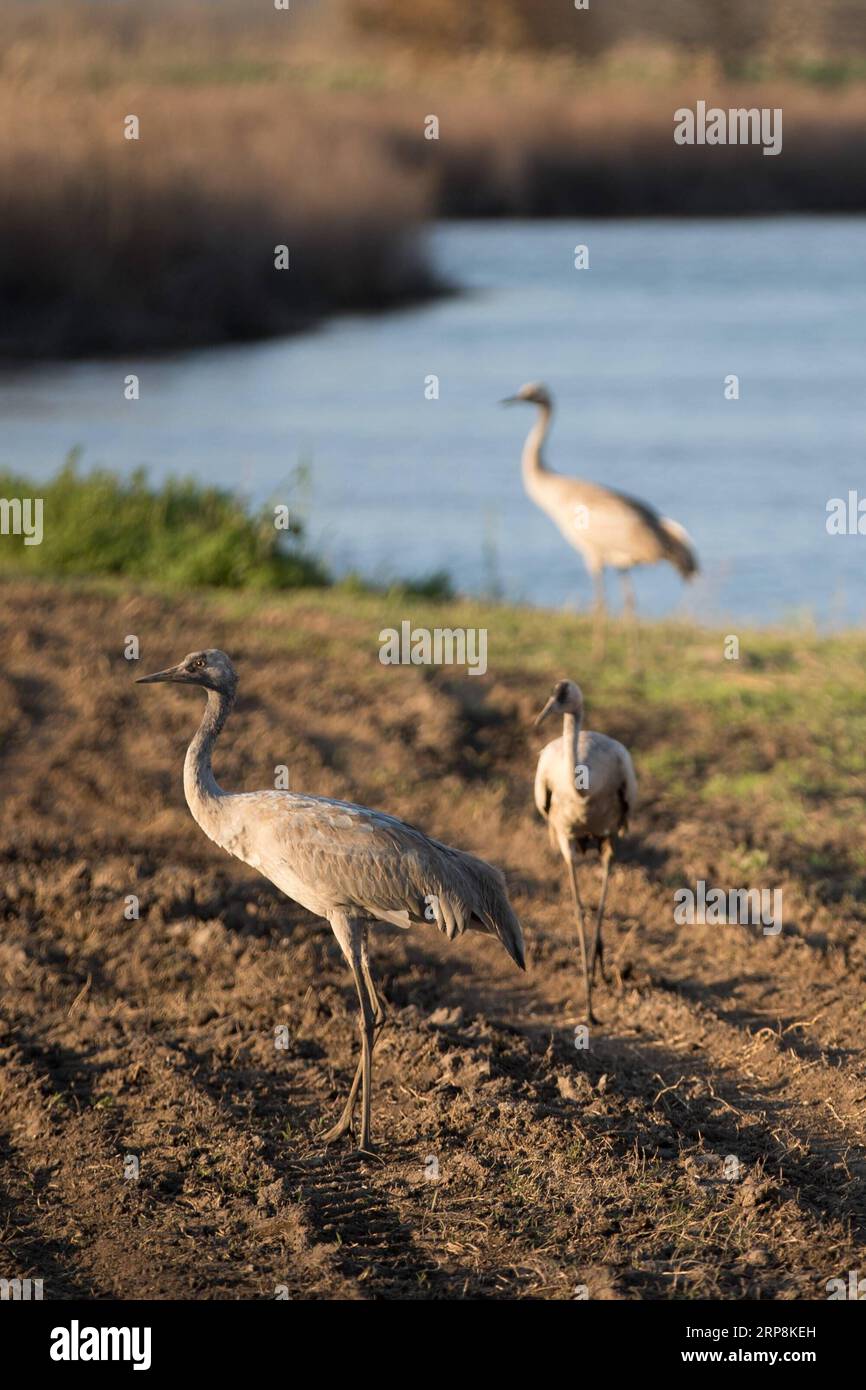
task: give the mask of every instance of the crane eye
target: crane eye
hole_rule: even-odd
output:
[[[206,665],[206,659],[203,657],[199,657],[194,660],[192,664],[194,668],[204,668]]]

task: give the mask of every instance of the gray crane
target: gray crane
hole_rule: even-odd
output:
[[[567,541],[582,555],[594,586],[596,630],[606,608],[603,571],[608,566],[620,571],[626,611],[634,621],[636,606],[630,571],[636,566],[668,561],[688,580],[698,571],[697,555],[689,535],[680,524],[657,513],[651,506],[630,496],[586,480],[570,478],[551,470],[542,459],[542,448],[550,426],[553,404],[549,390],[541,383],[528,383],[501,404],[530,403],[539,407],[539,414],[526,439],[522,453],[522,477],[527,494],[553,521]]]
[[[526,969],[521,927],[508,899],[503,873],[477,857],[440,843],[399,819],[365,807],[323,797],[276,790],[234,794],[223,791],[214,779],[212,750],[234,704],[239,679],[229,658],[221,650],[209,649],[188,654],[178,665],[137,679],[142,683],[169,682],[203,687],[207,693],[206,709],[184,761],[184,792],[192,815],[205,834],[222,848],[260,872],[289,897],[329,922],[353,976],[360,1007],[361,1056],[340,1121],[322,1137],[325,1142],[336,1140],[352,1128],[358,1090],[362,1084],[361,1151],[370,1150],[371,1052],[386,1015],[372,981],[368,952],[368,927],[378,921],[403,927],[432,922],[451,940],[470,928],[496,937],[519,968]]]
[[[536,807],[547,823],[551,844],[560,851],[566,864],[574,906],[581,956],[587,1020],[595,1021],[592,1009],[592,986],[597,965],[604,975],[602,933],[602,923],[614,842],[621,832],[628,830],[628,819],[637,805],[637,783],[631,756],[621,743],[603,734],[582,729],[583,697],[579,685],[569,680],[560,680],[534,723],[538,726],[552,712],[563,716],[563,735],[547,744],[538,758],[534,789]],[[583,854],[593,845],[599,850],[602,868],[602,881],[591,953],[587,953],[583,905],[578,885],[575,856],[578,847]]]

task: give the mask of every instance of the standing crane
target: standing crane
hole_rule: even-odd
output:
[[[589,481],[570,478],[551,470],[542,459],[542,448],[550,426],[553,404],[549,391],[542,383],[528,383],[502,404],[525,402],[538,406],[539,416],[528,434],[522,452],[522,474],[526,493],[553,521],[567,541],[581,554],[593,582],[596,636],[606,608],[603,570],[608,566],[620,571],[625,610],[633,622],[637,613],[631,571],[634,567],[668,561],[688,580],[698,571],[697,555],[689,535],[680,524],[657,513],[651,506],[630,496]]]
[[[551,844],[560,851],[566,864],[574,906],[581,956],[587,1021],[595,1022],[592,1007],[592,986],[597,965],[604,976],[602,925],[610,868],[616,838],[628,828],[628,820],[637,804],[637,783],[631,756],[621,743],[603,734],[582,729],[583,697],[579,685],[569,680],[560,680],[535,721],[536,727],[552,712],[563,716],[563,735],[544,746],[538,760],[534,787],[535,805],[547,823]],[[583,854],[593,844],[600,852],[602,879],[593,943],[588,956],[584,920],[584,911],[577,878],[575,855],[578,847]]]
[[[193,818],[212,841],[264,875],[286,895],[329,922],[354,979],[360,1010],[361,1055],[345,1107],[338,1123],[321,1137],[328,1144],[352,1129],[359,1085],[363,1086],[360,1150],[370,1150],[372,1050],[386,1016],[372,981],[368,952],[369,924],[384,921],[403,928],[432,921],[451,940],[469,928],[495,936],[519,968],[526,969],[521,927],[509,901],[502,872],[478,858],[440,843],[399,819],[358,805],[322,797],[277,790],[232,794],[221,790],[212,772],[212,750],[234,704],[239,679],[229,658],[217,648],[190,653],[178,665],[137,679],[142,683],[169,682],[203,687],[207,693],[205,713],[184,758],[184,792]]]

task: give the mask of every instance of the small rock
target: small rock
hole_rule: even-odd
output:
[[[284,1195],[284,1179],[278,1179],[260,1188],[255,1201],[258,1207],[267,1209],[270,1214],[277,1213],[282,1203]]]
[[[592,1086],[586,1074],[582,1072],[574,1073],[559,1073],[556,1078],[559,1095],[565,1099],[578,1102],[587,1100],[592,1092]]]
[[[768,1252],[760,1248],[755,1248],[745,1253],[743,1257],[745,1264],[749,1266],[758,1267],[766,1266],[769,1262]]]
[[[737,1193],[737,1199],[741,1205],[747,1208],[756,1207],[769,1200],[776,1190],[776,1184],[771,1180],[759,1181],[752,1177],[748,1177],[740,1186]]]
[[[429,1021],[433,1026],[440,1027],[455,1027],[459,1026],[463,1019],[463,1012],[462,1007],[458,1006],[451,1009],[446,1007],[442,1007],[434,1011],[429,1017]]]

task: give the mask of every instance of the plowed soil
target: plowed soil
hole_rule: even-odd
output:
[[[542,616],[490,610],[490,674],[379,665],[377,639],[385,608],[350,599],[234,600],[8,583],[0,592],[0,1010],[0,1276],[44,1278],[45,1298],[498,1298],[826,1298],[826,1281],[863,1267],[866,1202],[862,808],[851,787],[814,800],[812,829],[792,829],[762,791],[702,795],[721,768],[736,777],[781,758],[778,729],[757,709],[751,736],[733,738],[720,710],[667,704],[641,677],[592,675],[580,629]],[[527,939],[528,973],[520,974],[493,939],[381,928],[373,934],[373,963],[390,1018],[374,1055],[374,1158],[317,1141],[340,1109],[358,1055],[354,989],[330,930],[206,840],[187,811],[180,782],[183,753],[201,712],[199,691],[133,685],[133,678],[209,644],[227,649],[241,673],[240,698],[214,760],[223,787],[273,787],[275,766],[286,765],[292,787],[385,808],[503,867]],[[608,938],[614,981],[598,992],[599,1023],[584,1050],[574,1046],[581,999],[567,885],[531,803],[533,765],[543,741],[530,720],[562,673],[583,681],[589,724],[624,740],[633,751],[643,800],[612,876]],[[699,879],[735,886],[783,886],[786,922],[778,937],[745,925],[676,926],[673,892]],[[835,755],[797,716],[804,761]],[[812,683],[832,678],[809,651],[801,659]],[[648,636],[642,660],[651,666],[672,649]],[[590,858],[582,870],[586,896],[594,902],[599,870]],[[123,659],[127,635],[140,637],[141,661]],[[536,641],[524,664],[521,632]]]

